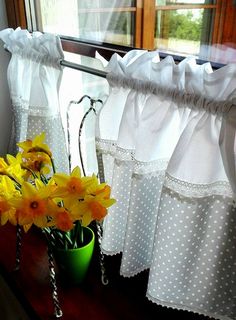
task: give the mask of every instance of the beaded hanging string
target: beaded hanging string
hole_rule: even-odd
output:
[[[96,104],[99,103],[103,104],[103,101],[99,99],[93,99],[89,96],[87,95],[83,95],[79,101],[70,101],[69,105],[68,105],[66,117],[67,117],[67,131],[68,145],[69,165],[69,169],[71,173],[71,149],[70,128],[70,121],[69,115],[71,107],[74,104],[79,104],[86,98],[90,100],[90,107],[85,113],[81,121],[79,129],[78,138],[79,157],[80,157],[81,166],[83,173],[84,176],[86,176],[83,159],[82,153],[81,142],[82,129],[87,116],[89,115],[89,113],[93,111],[96,116]],[[96,222],[97,233],[98,237],[99,249],[99,260],[101,272],[101,281],[103,285],[107,285],[109,282],[106,273],[105,263],[104,259],[104,255],[101,249],[102,236],[103,236],[102,228],[102,224],[98,222]],[[99,175],[100,181],[101,183],[105,181],[104,177],[104,173],[100,175],[101,170],[99,170]]]

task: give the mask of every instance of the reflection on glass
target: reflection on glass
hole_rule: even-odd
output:
[[[213,22],[214,9],[199,9],[191,10],[183,9],[181,10],[158,10],[156,17],[156,28],[155,39],[156,47],[161,50],[176,52],[182,54],[186,54],[199,55],[201,50],[201,45],[208,45],[211,43]]]
[[[129,46],[133,45],[133,32],[132,28],[133,14],[129,12],[101,12],[87,14],[83,13],[79,14],[79,29],[78,37],[82,39],[92,40],[94,41],[105,42]]]
[[[134,13],[125,10],[129,8],[134,4],[134,0],[125,0],[121,1],[113,0],[69,0],[40,0],[37,4],[37,16],[38,22],[41,27],[41,31],[80,38],[87,40],[92,40],[101,42],[105,42],[123,45],[132,46],[133,44]]]

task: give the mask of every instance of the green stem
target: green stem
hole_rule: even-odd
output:
[[[80,222],[81,221],[77,221],[74,228],[73,233],[73,237],[74,241],[73,242],[73,247],[71,248],[78,248],[78,247],[83,245],[84,240],[83,233],[83,228]]]
[[[53,158],[51,157],[50,156],[51,166],[52,164],[52,168],[54,175],[56,172],[56,170]]]

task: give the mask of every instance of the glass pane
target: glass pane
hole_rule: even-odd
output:
[[[112,43],[117,44],[131,46],[133,42],[132,28],[133,14],[129,12],[104,12],[102,13],[98,13],[82,14],[84,13],[79,14],[79,25],[77,37],[87,40],[91,40],[95,41]]]
[[[204,45],[209,45],[211,41],[212,28],[214,12],[214,9],[190,9],[192,10],[183,9],[181,10],[158,10],[156,17],[155,43],[157,48],[160,50],[165,51],[175,52],[181,55],[200,55],[201,47]]]
[[[79,38],[84,40],[88,40],[111,43],[129,46],[133,46],[134,13],[126,10],[126,8],[130,8],[135,1],[129,0],[118,1],[98,0],[89,1],[85,0],[42,0],[37,3],[37,21],[41,31]]]

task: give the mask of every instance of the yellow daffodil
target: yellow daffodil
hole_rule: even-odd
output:
[[[71,207],[72,212],[75,217],[77,214],[77,219],[82,221],[82,226],[86,226],[91,223],[91,221],[95,220],[99,221],[101,220],[106,216],[107,212],[107,208],[114,204],[116,202],[115,199],[111,199],[106,197],[107,196],[107,192],[103,191],[105,192],[95,196],[89,195],[85,196],[83,201],[78,201],[74,203]]]
[[[52,155],[51,151],[47,144],[44,143],[45,137],[45,133],[40,133],[42,134],[38,135],[32,140],[29,139],[23,142],[19,142],[17,145],[21,148],[23,149],[24,153],[35,152],[43,152],[47,154],[51,159]]]
[[[37,188],[28,182],[23,182],[21,189],[21,196],[13,198],[9,202],[16,208],[17,222],[21,225],[29,225],[34,224],[41,228],[46,227],[50,224],[48,220],[48,200],[50,188],[46,185],[42,184],[36,179],[35,183],[37,183]]]
[[[3,225],[7,223],[9,220],[12,224],[16,225],[15,209],[9,204],[8,200],[1,196],[0,197],[0,224]]]
[[[69,198],[73,201],[84,197],[86,193],[86,189],[92,184],[93,184],[96,177],[95,175],[91,177],[81,177],[81,173],[79,167],[75,167],[71,174],[70,175],[62,174],[64,173],[58,174],[54,174],[53,178],[56,184],[57,184],[57,188],[54,194],[54,197],[58,197]]]
[[[72,229],[74,226],[73,222],[75,221],[70,213],[65,207],[61,207],[56,204],[55,202],[51,201],[49,203],[49,209],[52,220],[53,221],[53,225],[60,230],[66,232]]]
[[[11,178],[15,181],[20,184],[21,183],[24,181],[25,173],[25,169],[24,171],[21,167],[21,156],[19,155],[16,157],[9,155],[7,155],[7,162],[2,158],[0,158],[0,173],[1,175],[5,175]]]
[[[38,174],[38,173],[46,175],[50,173],[50,170],[51,160],[47,153],[40,152],[31,152],[27,153],[24,153],[22,164],[24,168],[25,168],[36,174]]]
[[[1,225],[4,225],[8,221],[15,225],[16,223],[15,209],[14,207],[10,205],[9,200],[13,197],[19,195],[19,191],[17,191],[13,182],[9,177],[5,176],[3,176],[1,180],[0,189],[0,221]]]
[[[1,156],[0,158],[0,174],[5,174],[7,171],[8,166],[9,166],[6,162]]]

